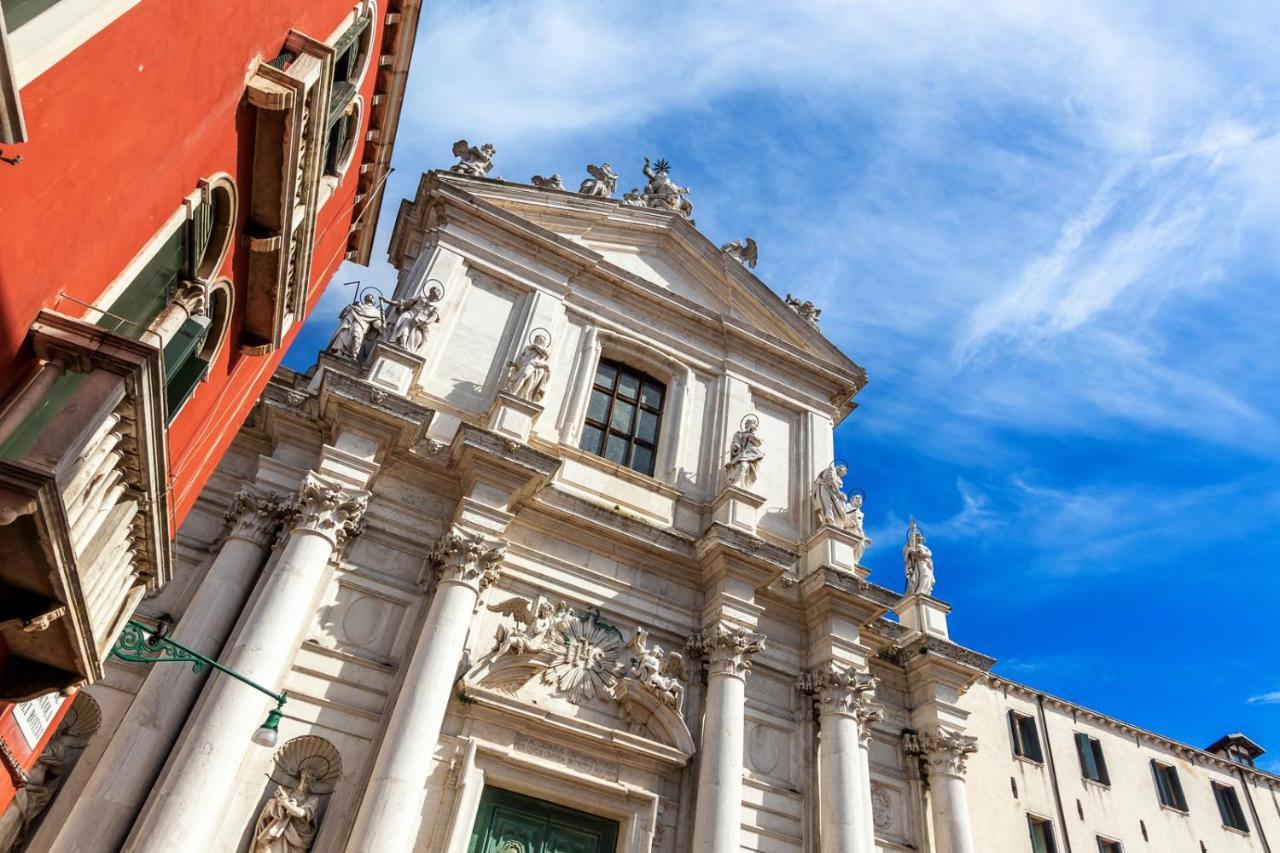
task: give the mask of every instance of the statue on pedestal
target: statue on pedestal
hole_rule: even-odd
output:
[[[591,177],[583,180],[578,193],[594,197],[611,198],[615,189],[619,175],[611,169],[610,164],[606,162],[598,166],[590,163],[586,168]]]
[[[785,304],[794,311],[804,320],[816,328],[822,311],[810,300],[801,301],[788,293],[785,299]]]
[[[753,269],[756,267],[758,259],[758,246],[755,240],[749,236],[741,240],[736,240],[722,244],[720,248],[722,252],[740,262],[746,267]]]
[[[671,164],[661,159],[651,166],[649,159],[645,157],[643,171],[648,181],[641,195],[647,207],[675,212],[688,219],[692,216],[693,204],[686,198],[690,188],[677,186],[670,178],[668,172]]]
[[[318,799],[310,790],[311,776],[310,771],[303,769],[300,774],[297,786],[288,790],[282,785],[278,785],[273,795],[264,806],[257,822],[252,849],[252,853],[308,853],[315,836]]]
[[[729,453],[729,458],[725,465],[730,486],[741,484],[743,488],[750,488],[756,481],[759,464],[765,457],[762,448],[762,440],[757,433],[759,419],[754,415],[748,415],[742,420],[741,429],[734,434]]]
[[[371,292],[366,292],[362,300],[346,305],[339,314],[340,322],[328,346],[326,351],[355,360],[360,357],[366,338],[380,334],[384,325],[384,319],[378,296]]]
[[[503,389],[507,393],[535,403],[541,400],[545,392],[545,387],[550,375],[549,349],[551,336],[544,330],[535,330],[529,342],[515,359],[508,362],[509,373]]]
[[[847,468],[843,463],[833,462],[819,473],[811,489],[811,498],[820,523],[846,529],[853,527],[849,499],[843,491],[843,478],[847,473]]]
[[[926,544],[924,535],[913,518],[908,531],[906,544],[903,549],[904,565],[907,582],[907,594],[931,595],[935,582],[932,553]]]
[[[424,294],[420,294],[405,301],[394,303],[399,309],[390,338],[391,343],[418,354],[426,341],[430,325],[440,322],[440,315],[435,306],[443,298],[444,290],[438,285],[432,285]]]
[[[493,167],[493,159],[496,153],[496,148],[491,144],[486,143],[478,147],[469,145],[466,139],[454,143],[452,153],[459,158],[459,162],[450,167],[450,171],[455,173],[473,177],[485,177]]]

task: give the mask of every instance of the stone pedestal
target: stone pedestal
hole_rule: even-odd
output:
[[[426,359],[400,347],[378,340],[370,353],[366,378],[372,384],[405,397],[417,382]]]
[[[866,546],[866,540],[842,528],[829,525],[824,525],[811,536],[805,546],[804,574],[808,574],[824,566],[851,573],[865,579],[871,572],[857,564]]]
[[[535,419],[544,411],[542,406],[507,393],[500,391],[489,409],[487,427],[492,431],[527,444]]]
[[[717,495],[712,506],[713,520],[755,536],[759,514],[766,501],[765,497],[735,485],[725,485]]]
[[[213,673],[171,756],[167,771],[155,788],[125,847],[135,853],[174,853],[206,850],[232,797],[238,770],[252,745],[250,739],[274,703],[262,693],[221,672]],[[309,472],[286,511],[291,527],[287,544],[272,572],[261,579],[258,594],[222,664],[269,689],[279,690],[313,614],[313,607],[335,547],[346,536],[356,531],[368,500],[367,492],[354,495]]]
[[[893,609],[898,616],[901,624],[910,629],[920,633],[945,639],[949,638],[947,622],[947,616],[951,610],[950,606],[944,602],[927,595],[916,593],[905,596]]]
[[[442,573],[389,720],[346,849],[350,853],[406,853],[415,849],[434,755],[479,592],[496,578],[504,550],[480,536],[455,529],[446,534],[433,548],[431,561]]]

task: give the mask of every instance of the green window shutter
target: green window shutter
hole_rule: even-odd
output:
[[[209,246],[214,225],[213,218],[213,204],[201,203],[195,207],[191,218],[188,222],[187,257],[186,278],[197,278],[201,262]]]
[[[209,367],[208,361],[200,357],[199,353],[207,337],[211,322],[209,317],[197,315],[186,319],[164,348],[164,360],[168,418],[170,423],[198,385],[206,377]]]
[[[1083,775],[1087,779],[1097,781],[1097,770],[1093,760],[1093,753],[1089,737],[1082,733],[1075,733],[1074,737]]]
[[[179,228],[165,240],[156,253],[108,309],[108,313],[97,320],[95,324],[134,339],[144,339],[144,332],[172,299],[188,260],[186,248],[188,229]]]
[[[1098,781],[1105,785],[1111,785],[1110,780],[1100,740],[1095,739],[1091,741],[1094,761],[1098,774]]]

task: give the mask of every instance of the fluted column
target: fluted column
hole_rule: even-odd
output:
[[[716,623],[694,642],[702,651],[707,666],[707,690],[703,721],[693,846],[695,853],[738,853],[740,845],[746,680],[750,670],[752,656],[764,648],[764,637],[738,626]]]
[[[937,853],[976,853],[970,820],[965,783],[966,758],[977,749],[976,738],[953,732],[939,731],[918,734],[909,745],[921,758],[922,768],[928,775]]]
[[[188,667],[170,664],[152,667],[67,817],[55,824],[46,820],[49,850],[61,853],[90,853],[119,847],[157,777],[185,719],[196,700],[205,678],[193,675]],[[266,559],[269,546],[280,525],[280,496],[265,497],[244,489],[235,496],[227,512],[228,534],[170,637],[177,642],[217,659]]]
[[[812,696],[818,708],[819,720],[818,762],[820,794],[820,848],[823,853],[874,853],[874,828],[872,822],[867,751],[870,726],[881,711],[871,700],[874,694],[875,680],[870,674],[830,662],[802,676],[798,686],[800,690]]]
[[[346,849],[352,853],[392,853],[414,850],[420,827],[429,776],[434,763],[434,754],[479,592],[496,579],[506,546],[454,527],[436,543],[431,553],[431,565],[441,574],[396,700]]]
[[[165,771],[124,848],[135,853],[175,853],[207,850],[223,817],[252,736],[271,706],[270,698],[221,672],[212,675],[170,758]],[[269,689],[279,690],[314,614],[314,604],[334,550],[345,538],[358,532],[368,499],[367,491],[350,492],[310,471],[288,502],[285,513],[288,540],[273,570],[260,580],[258,595],[222,663]]]

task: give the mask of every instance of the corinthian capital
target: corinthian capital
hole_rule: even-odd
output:
[[[977,751],[977,738],[960,733],[940,730],[920,732],[913,735],[906,735],[905,745],[908,752],[919,756],[922,770],[928,773],[936,773],[958,776],[964,775],[968,756]]]
[[[753,655],[763,650],[765,646],[765,636],[741,627],[721,622],[693,637],[689,646],[703,655],[710,675],[727,674],[745,679],[750,672]]]
[[[283,507],[284,523],[287,528],[313,531],[330,539],[335,545],[340,544],[347,538],[359,534],[363,528],[363,517],[367,507],[369,496],[368,492],[355,490],[348,492],[341,485],[327,480],[312,472],[308,472],[301,481],[298,491],[287,499]]]
[[[224,516],[226,522],[228,538],[240,538],[264,547],[268,547],[280,526],[282,513],[280,496],[275,494],[264,496],[247,489],[241,489],[234,497]]]
[[[883,716],[883,707],[874,701],[877,679],[867,671],[860,671],[853,667],[843,667],[832,661],[803,674],[796,686],[801,692],[812,696],[819,705],[823,713],[838,713],[853,716],[859,723],[861,736],[865,739],[870,738],[872,724]]]
[[[429,556],[431,565],[441,571],[441,580],[459,581],[474,587],[477,591],[482,590],[497,579],[501,562],[505,557],[506,545],[500,541],[492,543],[479,534],[468,533],[454,526],[434,544]]]

